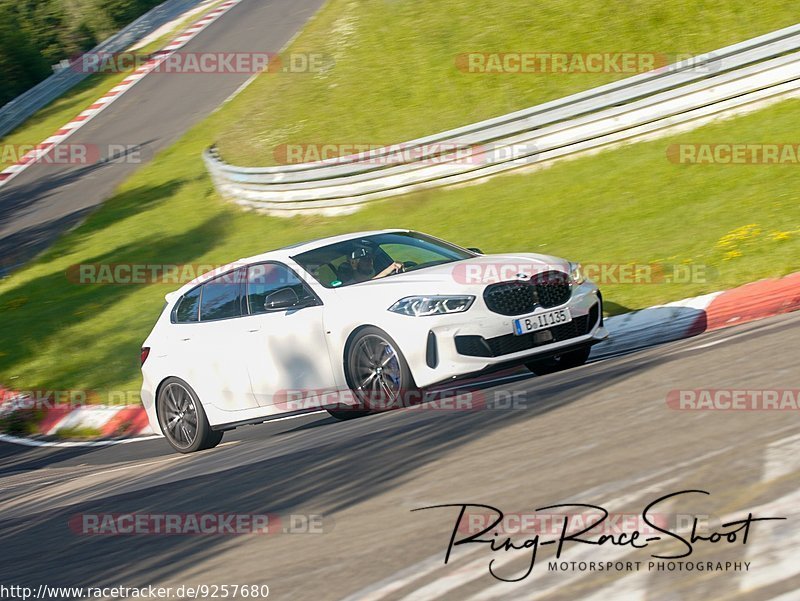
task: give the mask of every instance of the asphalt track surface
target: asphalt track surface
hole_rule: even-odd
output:
[[[480,392],[489,397],[517,392],[515,410],[444,411],[413,407],[340,423],[322,414],[227,432],[219,448],[188,456],[173,454],[162,439],[104,448],[58,449],[0,445],[0,583],[21,585],[104,586],[268,584],[271,599],[533,599],[730,600],[796,599],[800,583],[800,492],[800,441],[797,411],[686,412],[667,407],[669,390],[691,388],[798,389],[800,314],[795,312],[600,361],[555,375],[489,382]],[[704,489],[712,495],[689,495],[660,505],[660,513],[706,514],[728,522],[748,517],[787,517],[786,521],[753,523],[747,544],[697,544],[691,561],[750,562],[749,571],[706,572],[612,572],[547,571],[553,548],[542,548],[531,576],[517,583],[500,582],[488,574],[488,562],[497,554],[496,570],[507,579],[523,574],[530,554],[492,553],[483,544],[457,547],[448,565],[442,563],[457,509],[410,510],[443,503],[483,503],[511,513],[568,501],[602,505],[613,513],[640,514],[647,503],[669,493],[689,489]],[[253,535],[85,535],[70,529],[70,520],[89,513],[264,513],[282,516],[278,533]],[[649,561],[652,554],[682,552],[682,544],[666,539],[647,549],[572,544],[561,558],[567,561]],[[322,533],[291,532],[289,515],[321,515]]]
[[[117,156],[111,161],[101,161],[93,165],[38,164],[29,168],[0,189],[0,257],[6,269],[24,262],[46,247],[61,233],[80,223],[87,214],[111,195],[116,187],[142,165]],[[168,73],[151,73],[99,115],[69,138],[65,144],[97,145],[103,159],[108,159],[109,145],[123,145],[145,162],[177,140],[184,132],[215,109],[251,76],[245,73],[184,74]],[[322,4],[324,0],[243,0],[182,48],[181,53],[206,52],[277,52],[295,35]],[[29,140],[29,144],[38,144],[42,140]],[[76,107],[76,114],[85,107]]]

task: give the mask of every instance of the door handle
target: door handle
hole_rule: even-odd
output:
[[[247,330],[249,334],[250,333],[259,332],[260,330],[260,328],[256,328],[252,329],[249,329]]]
[[[189,337],[185,337],[187,338],[182,338],[181,341],[189,341],[192,339]]]

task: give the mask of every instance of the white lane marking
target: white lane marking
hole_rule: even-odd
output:
[[[381,580],[366,586],[347,596],[343,601],[378,601],[397,591],[410,585],[435,571],[452,569],[453,564],[443,564],[443,551],[437,553],[409,567],[403,569]],[[729,452],[732,447],[724,447],[632,479],[609,482],[601,487],[595,487],[572,496],[572,500],[580,498],[591,498],[596,494],[600,494],[600,489],[609,490],[617,490],[626,486],[636,487],[650,481],[665,477],[672,472],[679,471],[712,458]],[[620,503],[632,502],[631,499],[638,498],[639,491],[620,497]],[[467,557],[484,550],[475,548],[461,553],[460,560],[464,561]],[[483,567],[472,579],[485,575],[485,569],[490,558],[482,559]],[[658,490],[673,483],[671,479],[662,479],[654,490]],[[649,488],[641,492],[647,492]],[[611,507],[610,503],[605,506]],[[462,583],[467,581],[462,579]]]
[[[689,347],[681,350],[684,351],[690,351],[703,349],[715,346],[721,344],[726,343],[732,340],[750,335],[756,332],[753,331],[745,331],[747,332],[742,332],[725,337],[705,343]]]
[[[132,52],[148,45],[167,35],[177,28],[180,24],[194,16],[206,10],[219,1],[217,0],[206,0],[199,5],[183,13],[171,21],[161,26],[137,42],[126,51]]]
[[[747,558],[753,562],[755,569],[744,574],[739,582],[740,591],[748,591],[769,586],[790,578],[800,572],[800,563],[796,559],[796,550],[800,544],[800,526],[798,522],[798,506],[800,506],[800,490],[796,490],[783,497],[752,510],[753,515],[757,517],[789,517],[786,521],[761,524],[763,532],[748,543]],[[765,450],[761,483],[765,484],[800,470],[800,435],[793,435],[770,443]]]
[[[207,15],[190,26],[160,50],[153,54],[152,58],[127,77],[117,86],[96,100],[71,121],[62,127],[14,164],[0,171],[0,188],[30,166],[37,163],[42,158],[48,155],[55,145],[61,143],[103,111],[148,74],[166,60],[177,50],[193,39],[202,31],[243,0],[227,0]]]
[[[322,413],[327,413],[327,410],[323,409],[318,410],[314,411],[297,415],[288,416],[266,420],[262,425],[266,425],[270,423],[295,419],[301,418]]]
[[[407,567],[386,578],[365,587],[346,597],[341,601],[379,601],[389,595],[405,587],[410,583],[435,571],[442,567],[443,553],[438,553],[417,563]]]
[[[603,587],[593,594],[583,599],[583,601],[606,601],[610,600],[621,601],[645,601],[647,598],[649,572],[633,572],[615,580],[609,585]]]
[[[759,524],[757,536],[748,541],[747,560],[752,562],[751,570],[743,574],[739,582],[740,591],[748,592],[770,586],[796,576],[800,571],[800,564],[797,560],[797,549],[800,545],[800,524],[798,524],[798,506],[800,506],[800,490],[796,490],[778,499],[750,510],[755,517],[785,517],[789,519],[779,522],[767,522]],[[721,520],[742,518],[740,513],[738,517],[724,516]]]
[[[765,452],[764,471],[762,482],[768,482],[794,472],[800,470],[800,434],[779,440],[768,445]]]
[[[162,464],[182,459],[191,459],[191,456],[180,454],[144,463],[140,463],[132,462],[118,467],[112,468],[98,472],[92,472],[85,474],[78,478],[78,480],[96,477],[105,474],[136,468]]]
[[[91,441],[42,441],[12,436],[4,434],[0,434],[0,442],[4,442],[9,443],[32,447],[59,447],[63,448],[82,447],[96,447],[111,446],[121,444],[126,444],[161,438],[161,435],[154,435],[132,438],[111,440]]]
[[[212,111],[215,113],[221,109],[225,105],[231,101],[252,84],[261,73],[254,73],[231,94],[224,100],[222,104]],[[278,52],[279,55],[283,54],[288,48],[308,26],[311,22],[315,20],[318,13],[315,12],[303,28],[295,32],[280,49]]]
[[[777,597],[773,597],[771,601],[800,601],[800,591],[794,590],[795,591],[790,591]]]
[[[524,580],[513,583],[499,582],[470,597],[467,601],[489,601],[495,599],[529,601],[545,598],[554,592],[561,590],[575,582],[592,577],[592,572],[571,571],[571,572],[548,571],[546,566],[539,565],[537,570]],[[643,497],[658,494],[673,482],[668,480],[659,482],[643,489],[623,495],[614,499],[610,499],[600,505],[608,508],[632,505]],[[590,561],[597,553],[597,548],[585,546],[576,551],[571,551],[561,559],[556,560],[554,556],[546,560],[540,559],[539,564],[548,561]],[[618,561],[631,554],[636,553],[636,549],[620,546],[606,549],[603,554],[603,561]],[[503,566],[520,557],[512,556],[507,560],[496,560],[495,564]],[[606,599],[616,599],[616,597],[607,595]],[[489,560],[484,559],[484,570]],[[533,584],[535,591],[530,590]]]

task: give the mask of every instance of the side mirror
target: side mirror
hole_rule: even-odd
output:
[[[287,287],[275,291],[267,295],[264,302],[264,307],[266,311],[271,312],[284,310],[293,308],[301,305],[300,300],[297,294],[293,288]]]
[[[485,254],[478,248],[472,247],[468,247],[467,250],[469,250],[477,254]]]

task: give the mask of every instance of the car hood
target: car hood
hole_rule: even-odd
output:
[[[528,277],[543,272],[553,270],[569,273],[569,261],[558,257],[532,253],[482,255],[461,261],[439,265],[334,289],[336,296],[345,299],[367,298],[380,299],[391,303],[401,298],[413,295],[468,294],[480,296],[487,285],[498,282],[520,279],[518,274]]]

